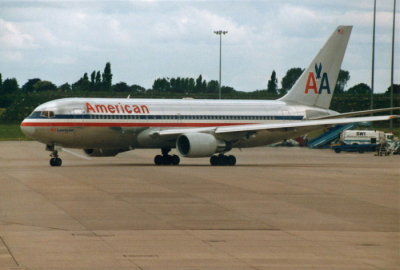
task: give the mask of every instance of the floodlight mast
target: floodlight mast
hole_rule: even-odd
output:
[[[222,35],[224,35],[228,33],[228,31],[222,30],[218,30],[213,32],[215,33],[213,34],[219,35],[220,39],[220,46],[219,63],[219,95],[219,99],[221,99],[221,74],[222,56]]]
[[[372,49],[372,59],[371,78],[371,97],[370,110],[373,110],[374,104],[374,78],[375,60],[375,43],[376,17],[376,0],[374,0],[374,4],[373,21],[373,30]],[[372,113],[371,115],[373,115]]]
[[[396,0],[394,0],[393,3],[393,17],[392,36],[392,43],[391,62],[391,73],[390,100],[390,106],[392,109],[394,105],[393,102],[393,98],[394,86],[393,82],[394,72],[394,56],[395,50],[394,52],[395,42],[395,36],[396,16]],[[390,129],[394,128],[393,127],[393,119],[391,119],[390,122]],[[393,115],[393,110],[391,110],[391,114]]]

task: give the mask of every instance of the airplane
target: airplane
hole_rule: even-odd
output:
[[[236,164],[236,156],[226,155],[231,149],[264,146],[326,128],[334,125],[359,122],[383,121],[399,117],[395,115],[357,117],[364,115],[396,109],[390,108],[353,112],[341,114],[329,109],[338,75],[353,26],[338,26],[325,44],[296,82],[288,93],[278,100],[217,100],[171,99],[67,98],[50,101],[39,106],[20,124],[24,134],[46,145],[46,150],[51,152],[50,166],[61,166],[62,162],[58,152],[64,148],[72,148],[83,149],[88,156],[99,157],[115,156],[119,153],[135,149],[161,149],[161,155],[156,155],[153,162],[157,165],[179,165],[180,159],[179,155],[168,155],[172,148],[176,148],[180,156],[189,158],[210,157],[210,164],[216,166],[227,165],[232,166]]]

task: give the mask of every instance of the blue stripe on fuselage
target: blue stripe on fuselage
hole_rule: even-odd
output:
[[[106,114],[102,115],[96,114],[59,114],[49,118],[42,116],[39,113],[34,115],[30,115],[27,119],[123,119],[134,119],[149,120],[147,119],[155,120],[196,120],[302,120],[304,116],[292,115],[283,116],[281,115],[134,115]]]

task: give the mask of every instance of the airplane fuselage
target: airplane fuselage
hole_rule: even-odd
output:
[[[212,127],[266,123],[275,123],[300,121],[308,118],[337,114],[334,111],[301,105],[288,104],[282,101],[246,100],[207,100],[185,99],[129,99],[85,98],[66,98],[45,103],[36,108],[33,113],[24,120],[21,125],[23,131],[31,137],[48,145],[58,145],[63,147],[88,149],[99,148],[118,148],[122,149],[175,147],[175,140],[167,140],[150,135],[156,130],[179,128]],[[251,147],[269,144],[297,135],[294,129],[293,134],[277,132],[261,140],[250,136],[247,140],[234,143],[232,147]]]

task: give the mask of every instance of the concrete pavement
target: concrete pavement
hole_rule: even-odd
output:
[[[48,153],[41,144],[34,142],[0,142],[0,269],[105,269],[337,269],[399,269],[400,261],[399,235],[400,181],[400,156],[376,157],[371,153],[347,153],[336,154],[328,150],[314,150],[295,148],[257,148],[234,152],[238,160],[238,167],[210,167],[207,159],[183,159],[180,167],[159,167],[152,165],[153,156],[159,151],[137,150],[122,154],[114,158],[93,158],[90,162],[62,152],[63,167],[53,168],[48,165]]]

